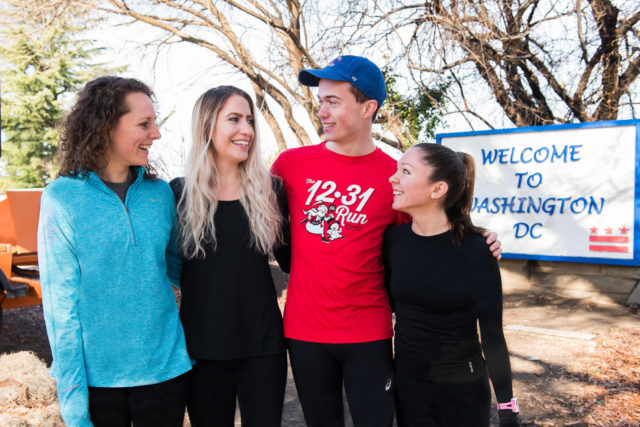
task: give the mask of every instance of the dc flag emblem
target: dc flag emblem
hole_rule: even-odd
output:
[[[629,229],[625,226],[619,228],[607,227],[599,229],[595,226],[589,229],[591,233],[589,237],[589,251],[596,252],[608,252],[629,253],[630,241],[628,234]]]

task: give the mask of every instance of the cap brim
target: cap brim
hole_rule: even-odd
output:
[[[298,77],[299,81],[302,85],[316,87],[314,86],[318,86],[320,78],[321,79],[340,81],[348,81],[348,79],[342,76],[330,69],[325,68],[323,69],[304,69],[300,71]]]

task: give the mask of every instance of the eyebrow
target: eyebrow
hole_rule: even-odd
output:
[[[331,95],[327,95],[323,97],[322,98],[319,94],[318,97],[319,100],[323,98],[326,99],[334,99],[341,100],[342,98],[336,95],[335,95],[329,94]]]
[[[235,116],[241,117],[245,117],[245,115],[241,113],[237,112],[229,112],[226,117]],[[246,115],[247,118],[253,118],[253,115],[251,114]]]

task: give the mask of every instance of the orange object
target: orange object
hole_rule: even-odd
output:
[[[2,310],[7,309],[42,304],[41,290],[37,267],[37,229],[42,189],[24,189],[22,190],[8,190],[4,196],[0,196],[0,270],[4,277],[0,277],[0,303]]]

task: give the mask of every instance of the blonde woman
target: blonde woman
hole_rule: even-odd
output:
[[[253,103],[248,94],[234,86],[220,86],[207,91],[197,100],[193,113],[193,143],[186,167],[186,176],[171,181],[178,204],[180,240],[183,257],[181,318],[183,322],[189,355],[197,361],[189,378],[188,411],[193,426],[234,426],[236,398],[239,403],[243,426],[280,426],[287,366],[282,320],[268,263],[268,255],[273,249],[283,269],[288,270],[288,248],[283,243],[288,232],[286,201],[281,183],[271,175],[261,162]]]

